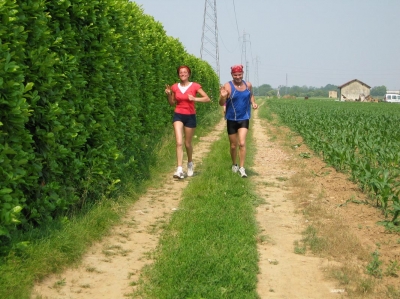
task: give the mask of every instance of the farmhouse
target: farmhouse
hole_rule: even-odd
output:
[[[357,79],[354,79],[338,87],[341,101],[365,101],[366,98],[370,95],[370,91],[371,87]]]
[[[337,91],[329,91],[329,98],[335,98],[336,100],[337,96]]]

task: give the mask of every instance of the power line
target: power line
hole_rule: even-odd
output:
[[[233,2],[234,12],[235,16],[236,28],[237,28],[238,40],[240,39],[240,34],[237,20],[236,11],[235,2],[236,1],[232,0]]]
[[[230,53],[234,53],[238,48],[240,46],[240,42],[238,40],[238,42],[233,50],[228,49],[223,39],[221,34],[219,32],[218,36],[219,34],[219,38],[220,38],[225,49],[227,51]]]

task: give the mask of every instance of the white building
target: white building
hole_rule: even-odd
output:
[[[340,96],[339,99],[342,101],[364,101],[366,97],[370,96],[370,91],[371,87],[357,79],[354,79],[338,87]]]

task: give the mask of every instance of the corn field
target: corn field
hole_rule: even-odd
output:
[[[400,211],[399,189],[400,139],[400,105],[387,103],[375,103],[341,102],[322,100],[278,100],[268,100],[268,107],[272,113],[278,115],[281,121],[303,137],[304,141],[315,153],[323,158],[326,163],[332,166],[337,170],[348,174],[351,180],[359,185],[362,190],[368,194],[373,204],[382,209],[385,219],[381,223],[390,228],[396,228],[400,223],[398,218]]]

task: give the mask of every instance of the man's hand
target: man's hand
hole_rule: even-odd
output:
[[[228,92],[225,87],[226,86],[221,86],[220,91],[220,97],[225,99],[226,98],[228,97]]]

